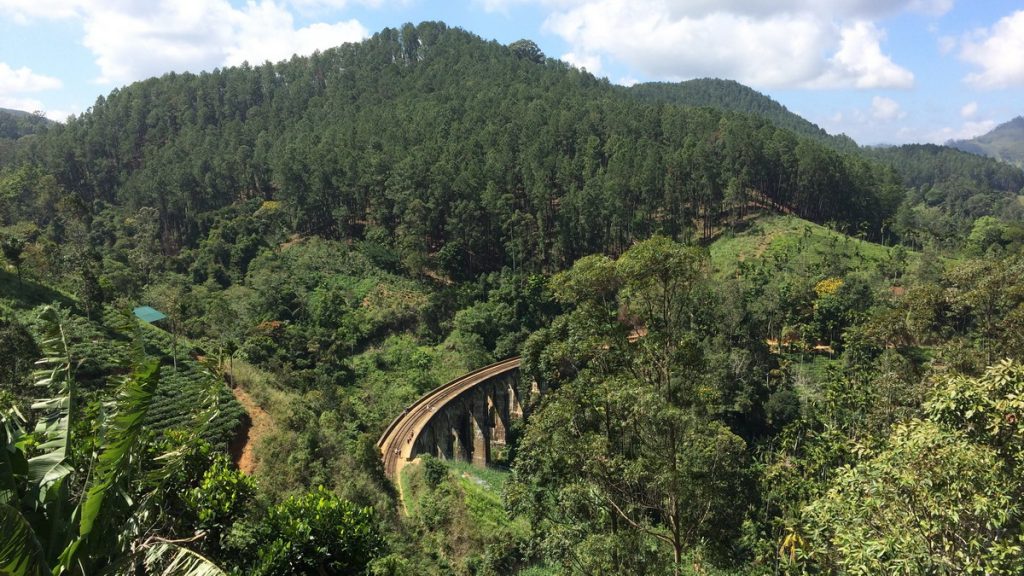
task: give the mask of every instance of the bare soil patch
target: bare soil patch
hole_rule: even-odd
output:
[[[232,391],[235,397],[244,408],[248,415],[230,448],[232,459],[240,471],[247,475],[252,475],[256,470],[258,463],[255,458],[254,447],[261,439],[273,430],[273,421],[269,414],[261,407],[255,401],[243,388],[236,386]]]

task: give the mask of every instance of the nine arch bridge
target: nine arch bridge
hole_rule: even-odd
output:
[[[504,446],[511,419],[522,417],[522,406],[518,393],[520,358],[514,357],[476,370],[458,378],[428,393],[411,405],[390,423],[378,442],[387,476],[396,481],[399,471],[408,462],[423,454],[430,454],[439,458],[467,461],[483,467],[490,461],[492,446]]]

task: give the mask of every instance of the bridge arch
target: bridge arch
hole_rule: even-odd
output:
[[[514,357],[473,371],[433,390],[414,402],[390,423],[377,443],[387,476],[395,481],[403,465],[423,454],[430,454],[440,458],[468,461],[482,467],[491,461],[491,447],[505,445],[511,420],[522,416],[522,405],[519,393],[520,357]]]

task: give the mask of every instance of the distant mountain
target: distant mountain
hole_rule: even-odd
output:
[[[1012,120],[998,126],[986,134],[967,140],[948,141],[947,145],[960,150],[1001,160],[1024,169],[1024,117],[1018,116]]]
[[[14,109],[0,108],[0,138],[16,139],[26,135],[37,133],[56,123],[42,115]]]
[[[0,114],[8,114],[17,117],[23,117],[32,115],[32,113],[20,110],[4,108],[0,106]]]
[[[664,102],[697,107],[707,107],[753,115],[766,119],[776,126],[813,139],[840,151],[855,151],[858,147],[855,141],[844,135],[831,135],[817,125],[790,111],[782,104],[759,92],[735,81],[710,78],[704,78],[675,83],[654,82],[634,85],[627,90],[636,97],[647,102]]]

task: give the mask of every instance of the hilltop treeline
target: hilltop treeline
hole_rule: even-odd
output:
[[[631,94],[645,101],[672,103],[687,106],[716,108],[753,115],[768,120],[773,124],[832,147],[838,151],[851,152],[858,150],[857,144],[850,138],[844,135],[831,135],[821,128],[789,110],[778,102],[750,88],[732,80],[704,78],[676,83],[653,82],[634,85],[628,89]]]
[[[742,213],[750,203],[774,203],[816,221],[833,221],[877,236],[901,199],[892,172],[746,115],[640,102],[592,76],[556,61],[518,55],[508,48],[435,22],[382,31],[365,42],[275,64],[250,65],[198,74],[170,74],[125,87],[99,99],[89,111],[20,148],[18,160],[41,164],[86,207],[99,203],[157,208],[163,248],[170,253],[196,243],[205,232],[197,216],[247,198],[282,200],[294,230],[337,238],[387,236],[408,266],[436,263],[441,270],[473,274],[507,265],[532,269],[557,268],[595,250],[619,252],[633,241],[658,232],[681,238],[710,234],[717,225]]]

